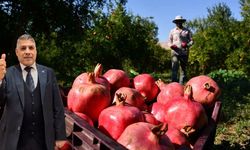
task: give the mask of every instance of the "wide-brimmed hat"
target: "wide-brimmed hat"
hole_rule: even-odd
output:
[[[187,20],[185,19],[180,15],[178,15],[178,17],[177,15],[173,21],[173,23],[180,22],[185,22]]]

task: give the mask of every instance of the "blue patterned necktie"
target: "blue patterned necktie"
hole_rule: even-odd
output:
[[[34,83],[33,79],[31,75],[31,71],[32,67],[28,67],[30,66],[26,67],[25,68],[26,72],[27,70],[26,83],[26,84],[30,90],[32,93],[34,89]]]

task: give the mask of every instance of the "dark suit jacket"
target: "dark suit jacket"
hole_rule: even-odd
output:
[[[23,118],[25,98],[24,97],[24,83],[21,69],[19,65],[15,66],[8,67],[5,78],[2,82],[0,89],[0,105],[4,107],[4,111],[2,117],[0,121],[0,150],[16,150],[17,146]],[[44,119],[45,135],[46,143],[48,150],[54,150],[55,140],[66,140],[64,113],[64,109],[54,71],[50,68],[37,64],[38,75],[38,79],[40,84],[40,89],[41,95],[42,107]]]

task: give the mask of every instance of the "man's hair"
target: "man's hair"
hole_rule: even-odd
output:
[[[18,47],[18,44],[20,40],[30,40],[34,42],[35,44],[35,41],[33,37],[29,34],[24,34],[20,36],[19,36],[17,40],[16,47]]]

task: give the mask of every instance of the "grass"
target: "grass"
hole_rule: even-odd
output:
[[[241,150],[245,150],[250,149],[250,83],[247,79],[243,81],[239,81],[228,84],[223,86],[222,88],[222,92],[221,99],[223,104],[222,106],[222,110],[220,118],[220,121],[217,128],[217,131],[214,144],[214,149]]]
[[[231,111],[226,109],[223,109],[223,107],[227,107],[227,105],[222,107],[222,114],[220,123],[218,124],[216,136],[215,141],[215,148],[218,149],[238,150],[240,149],[244,150],[246,149],[250,149],[250,95],[249,93],[247,97],[245,97],[247,101],[248,102],[244,104],[240,104],[240,102],[239,102],[234,105],[235,103],[230,103],[236,108]],[[223,116],[228,117],[226,116],[231,116],[227,120],[223,120]]]

